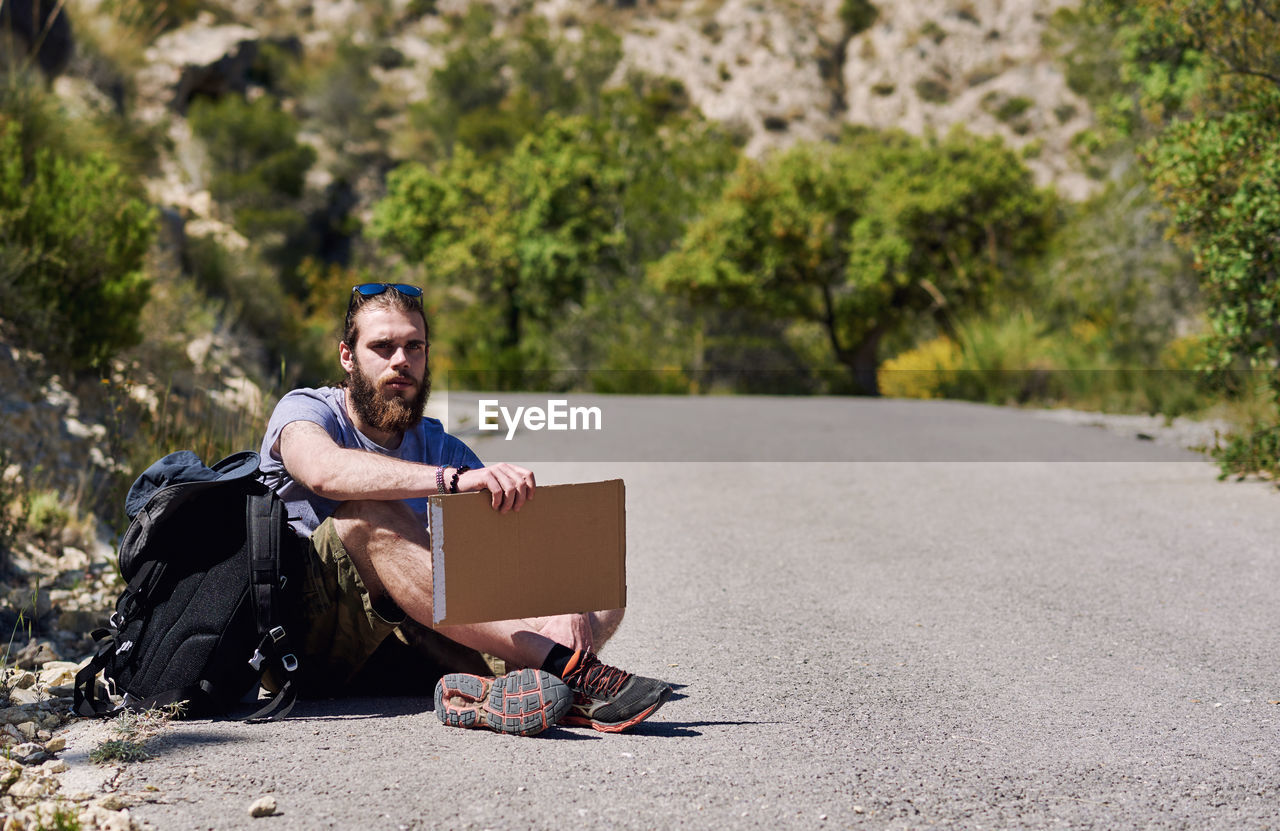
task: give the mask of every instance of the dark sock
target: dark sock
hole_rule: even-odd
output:
[[[575,651],[559,643],[554,643],[540,669],[558,677],[562,678],[569,662],[575,655]]]

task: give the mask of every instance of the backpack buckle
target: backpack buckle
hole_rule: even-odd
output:
[[[265,659],[265,657],[260,649],[255,649],[254,655],[250,658],[248,662],[255,671],[260,671],[262,663]]]
[[[285,670],[291,673],[297,670],[299,663],[296,657],[293,653],[289,653],[281,657],[281,662]]]
[[[111,615],[110,623],[118,629],[123,629],[127,623],[136,617],[142,608],[135,592],[127,588],[122,594],[117,604],[117,608]]]
[[[287,634],[283,626],[276,626],[270,630],[268,634],[271,638],[273,642],[277,643],[285,638]]]

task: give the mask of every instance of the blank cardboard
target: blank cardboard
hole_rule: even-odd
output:
[[[622,479],[601,482],[536,487],[533,497],[520,510],[502,514],[493,510],[488,492],[430,496],[433,567],[434,624],[451,625],[621,608],[626,606],[625,546],[625,488]]]

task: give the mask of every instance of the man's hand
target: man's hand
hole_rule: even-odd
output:
[[[533,471],[507,463],[499,463],[487,467],[468,471],[459,477],[458,486],[459,492],[467,492],[488,490],[491,494],[493,508],[503,513],[513,510],[518,510],[532,497],[535,486]]]
[[[586,651],[594,651],[593,637],[592,630],[588,616],[581,614],[556,615],[547,620],[539,631],[544,636],[571,649],[580,649]]]

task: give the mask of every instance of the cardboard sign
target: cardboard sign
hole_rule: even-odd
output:
[[[429,497],[433,556],[434,624],[451,625],[621,608],[626,604],[625,548],[625,491],[622,479],[595,483],[537,486],[533,497],[519,510],[503,514],[493,510],[488,491]]]

